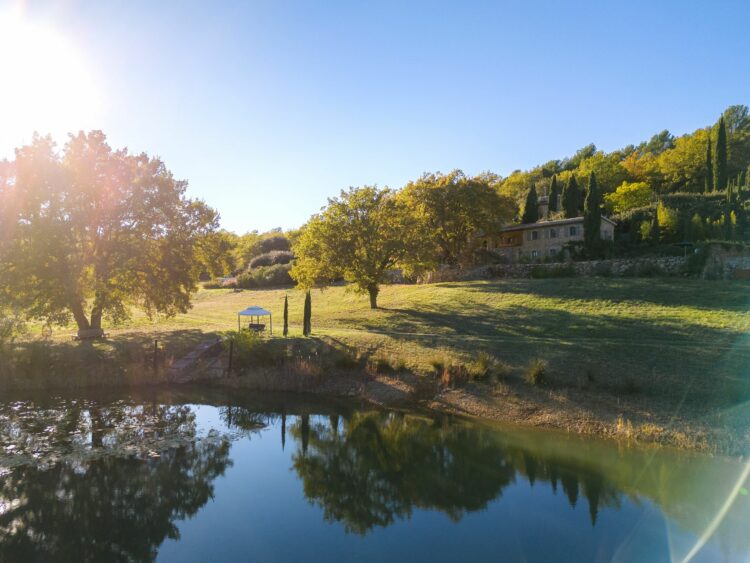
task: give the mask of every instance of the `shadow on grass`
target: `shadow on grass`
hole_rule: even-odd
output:
[[[384,330],[382,321],[362,321],[359,328],[388,335],[392,338],[425,347],[443,346],[469,357],[483,350],[512,365],[524,366],[533,358],[540,357],[549,361],[554,380],[574,386],[584,374],[591,373],[600,386],[618,392],[632,390],[677,401],[686,400],[724,405],[747,396],[747,384],[741,377],[743,367],[750,361],[750,347],[745,336],[735,331],[688,324],[669,319],[623,318],[535,307],[513,306],[500,309],[479,303],[472,305],[471,313],[426,308],[418,309],[407,308],[389,309],[388,329]]]
[[[503,280],[480,282],[461,282],[460,289],[474,292],[526,294],[549,298],[568,300],[626,302],[645,302],[667,307],[689,306],[697,309],[723,311],[747,311],[750,307],[750,282],[740,281],[725,282],[677,278],[587,278],[583,280],[579,278],[558,278],[538,280]],[[437,287],[454,287],[452,283],[436,284]]]

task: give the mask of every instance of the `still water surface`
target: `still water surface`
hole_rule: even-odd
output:
[[[0,561],[424,561],[686,561],[750,561],[750,502],[741,461],[661,450],[634,448],[555,433],[502,428],[444,417],[438,418],[286,398],[197,390],[175,393],[155,392],[137,396],[0,400]],[[723,506],[729,507],[724,518],[716,519]],[[726,502],[733,489],[737,494],[733,503]]]

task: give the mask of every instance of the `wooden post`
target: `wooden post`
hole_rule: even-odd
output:
[[[239,333],[241,329],[240,320],[240,315],[238,312],[238,331]]]
[[[231,374],[233,367],[233,356],[234,340],[232,339],[229,344],[229,358],[227,372],[229,374]]]
[[[158,341],[156,338],[154,341],[153,363],[153,368],[155,372],[158,370]]]
[[[269,313],[270,325],[270,333],[272,336],[273,332],[272,315],[270,314]]]

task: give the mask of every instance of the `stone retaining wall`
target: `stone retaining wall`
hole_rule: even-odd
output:
[[[719,244],[715,244],[710,247],[708,256],[701,277],[705,279],[750,279],[750,256],[746,248],[734,247],[726,247]]]
[[[483,279],[544,277],[567,276],[611,276],[615,277],[660,275],[667,276],[681,275],[687,259],[680,257],[660,257],[656,258],[622,259],[540,264],[503,264],[489,265],[471,269],[443,268],[429,274],[419,281],[422,283],[429,283]]]

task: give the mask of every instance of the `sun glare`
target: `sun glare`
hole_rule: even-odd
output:
[[[56,139],[61,139],[68,132],[95,127],[99,105],[93,79],[84,62],[83,58],[70,41],[51,27],[30,21],[15,13],[7,14],[0,13],[0,68],[2,72],[2,85],[0,95],[0,156],[8,156],[20,139],[28,141],[35,130],[43,134],[51,133]]]

